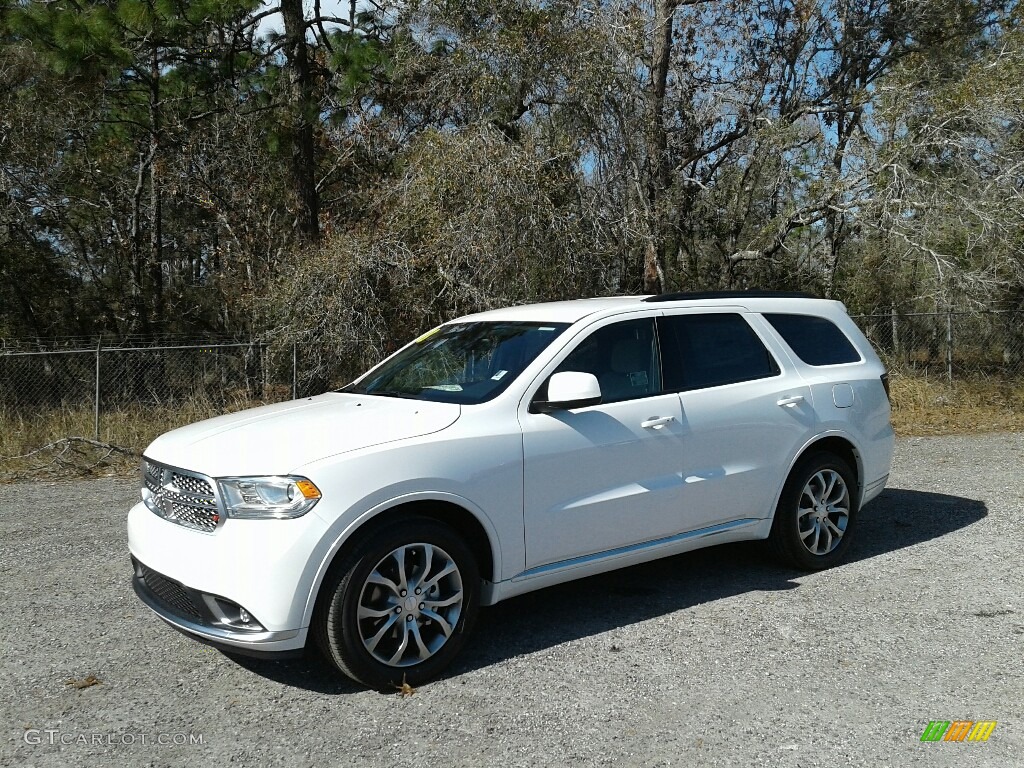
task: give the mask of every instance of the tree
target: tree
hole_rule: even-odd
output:
[[[578,294],[745,287],[805,288],[867,308],[921,297],[946,305],[994,294],[1016,297],[1020,282],[1019,113],[1014,94],[1019,11],[1014,0],[937,0],[933,3],[880,0],[565,0],[414,0],[352,4],[336,18],[313,1],[110,0],[94,3],[3,1],[0,5],[0,123],[0,235],[3,277],[31,287],[6,291],[0,315],[5,328],[118,333],[211,331],[247,335],[273,327],[292,338],[334,335],[365,339],[380,353],[426,322],[490,305]],[[263,31],[270,17],[280,18],[279,31]],[[310,308],[308,325],[295,307]]]
[[[65,298],[75,293],[82,277],[67,269],[55,248],[50,233],[54,223],[53,212],[41,191],[61,184],[60,166],[53,157],[66,120],[83,110],[84,104],[80,96],[54,76],[31,48],[6,35],[0,38],[0,336],[44,336],[90,332],[91,324],[85,308]],[[65,106],[58,114],[45,113],[37,107],[40,101],[60,102]],[[32,142],[18,140],[18,136],[32,136]]]
[[[64,1],[23,3],[9,13],[8,24],[15,37],[30,42],[65,81],[95,94],[96,102],[90,124],[70,126],[71,136],[60,162],[81,163],[82,174],[124,178],[130,167],[123,159],[132,156],[134,183],[126,196],[129,215],[124,227],[114,224],[114,238],[130,250],[127,292],[132,304],[126,323],[130,329],[151,332],[166,326],[168,318],[164,285],[169,274],[166,251],[165,209],[174,133],[183,129],[189,107],[211,81],[209,69],[220,64],[209,55],[220,26],[250,11],[255,1],[174,3],[149,0],[121,0],[83,5]],[[81,194],[66,202],[109,208],[116,219],[115,206],[106,191],[87,181],[79,184]],[[217,51],[232,57],[236,51]]]
[[[386,60],[383,44],[389,32],[389,24],[385,21],[382,6],[372,3],[370,9],[358,10],[355,0],[349,3],[348,18],[322,14],[319,0],[313,3],[309,13],[303,0],[279,0],[278,4],[260,13],[254,19],[280,13],[283,31],[270,36],[266,62],[267,71],[283,70],[278,80],[283,86],[278,96],[282,110],[284,129],[281,136],[290,153],[290,171],[296,207],[296,227],[304,239],[315,242],[320,237],[321,192],[325,179],[318,174],[324,152],[318,150],[331,124],[337,125],[350,116],[352,104],[347,103],[380,69]],[[274,59],[279,50],[284,56],[283,66]]]
[[[1024,197],[1020,181],[1024,163],[1024,109],[1018,87],[1024,72],[1024,38],[1018,25],[1011,22],[1005,32],[996,29],[977,34],[960,48],[914,53],[884,81],[874,117],[885,140],[877,145],[872,179],[874,196],[863,220],[870,226],[869,240],[880,255],[873,267],[888,286],[906,286],[905,295],[871,295],[873,302],[919,302],[924,310],[947,309],[954,306],[988,306],[994,301],[1017,298],[1024,275]]]

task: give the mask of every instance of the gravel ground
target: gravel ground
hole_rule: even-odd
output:
[[[1019,545],[1024,507],[1024,434],[899,440],[889,491],[865,509],[849,563],[828,572],[806,575],[776,567],[756,545],[726,545],[527,595],[484,611],[471,643],[448,677],[405,697],[365,691],[342,681],[316,660],[240,663],[177,634],[148,612],[132,594],[123,518],[137,494],[135,483],[116,479],[0,486],[0,581],[3,653],[0,657],[0,764],[13,766],[178,765],[538,766],[1024,766],[1024,570]],[[930,720],[998,720],[985,743],[922,743],[919,737]],[[101,682],[80,689],[66,683],[91,676]]]

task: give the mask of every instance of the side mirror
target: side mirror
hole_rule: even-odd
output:
[[[602,398],[600,386],[596,377],[591,373],[564,371],[552,375],[548,382],[548,401],[539,401],[534,403],[531,409],[536,412],[547,413],[559,410],[565,410],[584,407],[599,404]]]

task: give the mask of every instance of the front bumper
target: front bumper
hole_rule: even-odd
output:
[[[196,640],[223,650],[255,657],[288,658],[302,655],[306,631],[294,630],[277,631],[236,629],[226,625],[224,617],[205,605],[215,596],[204,594],[166,578],[132,558],[134,573],[132,581],[133,589],[141,601],[169,625]],[[162,587],[153,588],[156,581],[162,583]],[[175,598],[168,590],[172,590],[179,596]]]
[[[139,502],[128,514],[128,541],[134,568],[133,586],[140,599],[169,625],[204,643],[243,654],[263,656],[299,651],[305,646],[308,629],[307,608],[320,562],[319,552],[327,525],[314,513],[290,520],[228,520],[212,534],[190,529],[159,517]],[[252,619],[249,629],[240,627],[239,614],[242,608]]]

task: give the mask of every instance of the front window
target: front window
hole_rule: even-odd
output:
[[[600,386],[603,404],[646,397],[661,393],[661,378],[653,317],[616,323],[600,328],[584,340],[559,366],[556,372],[575,371],[590,373],[597,378]]]
[[[562,323],[490,322],[470,322],[445,325],[423,336],[410,346],[342,390],[348,393],[397,397],[465,404],[481,403],[498,395],[569,325]]]

